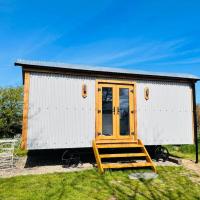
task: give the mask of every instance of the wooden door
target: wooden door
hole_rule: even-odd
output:
[[[107,140],[126,139],[132,139],[134,135],[134,85],[130,84],[114,83],[105,82],[107,83],[100,83],[97,85],[96,102],[96,135],[97,139]]]

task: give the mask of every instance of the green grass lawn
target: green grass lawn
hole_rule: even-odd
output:
[[[182,167],[158,167],[158,171],[159,177],[151,180],[129,180],[128,175],[133,172],[138,172],[138,170],[130,170],[106,172],[104,175],[100,175],[95,169],[80,172],[48,174],[44,175],[38,175],[22,176],[10,178],[0,178],[0,199],[3,200],[32,200],[30,199],[39,200],[53,200],[68,199],[72,200],[97,199],[101,200],[130,199],[155,199],[153,200],[160,199],[164,200],[167,199],[200,199],[200,184],[190,181],[197,176],[186,170]]]

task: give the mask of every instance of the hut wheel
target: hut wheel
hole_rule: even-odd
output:
[[[66,150],[62,155],[62,163],[64,167],[76,167],[80,164],[81,164],[80,158],[80,154],[77,152],[71,152],[68,150]]]
[[[158,161],[162,159],[164,163],[167,159],[168,161],[169,155],[168,149],[162,146],[158,146],[155,150],[155,155],[156,161]]]

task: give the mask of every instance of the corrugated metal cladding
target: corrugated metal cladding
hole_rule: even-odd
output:
[[[66,148],[70,148],[91,147],[95,134],[95,77],[89,77],[73,76],[54,74],[37,73],[33,72],[30,77],[29,113],[28,114],[28,149],[43,149]],[[137,101],[138,137],[143,140],[144,144],[148,145],[169,144],[189,144],[193,143],[192,111],[192,91],[189,84],[185,83],[176,83],[156,81],[137,81]],[[82,83],[87,85],[88,94],[86,99],[82,97]],[[145,86],[149,88],[150,95],[149,100],[145,100],[144,95],[144,90]]]
[[[38,73],[31,73],[30,80],[29,110],[28,117],[28,141],[27,143],[28,149],[48,149],[61,148],[90,147],[94,138],[95,128],[95,82],[94,78],[84,77],[77,77],[62,75]],[[88,93],[87,98],[82,98],[82,85],[84,82],[87,86]]]
[[[193,120],[192,113],[193,115],[192,100],[192,89],[189,84],[185,83],[175,83],[155,81],[137,81],[137,103],[138,131],[138,135],[146,145],[176,144],[193,144]],[[145,86],[149,88],[149,100],[145,100],[144,95],[144,90]]]

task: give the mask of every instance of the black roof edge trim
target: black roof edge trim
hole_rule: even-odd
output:
[[[121,74],[122,75],[142,77],[147,77],[153,79],[153,78],[156,79],[156,78],[159,79],[178,80],[182,80],[190,82],[192,82],[197,83],[195,82],[200,81],[200,79],[195,78],[177,77],[165,76],[144,74],[135,74],[127,73],[113,72],[93,71],[85,69],[86,70],[80,69],[64,68],[52,67],[44,66],[29,64],[25,64],[17,62],[14,63],[15,66],[19,66],[23,67],[23,71],[26,68],[37,69],[41,70],[41,67],[43,67],[43,69],[48,69],[50,71],[57,71],[55,70],[62,72],[60,71],[67,72],[65,71],[72,72],[85,72],[93,74],[99,74],[104,75],[106,74],[119,75]]]

